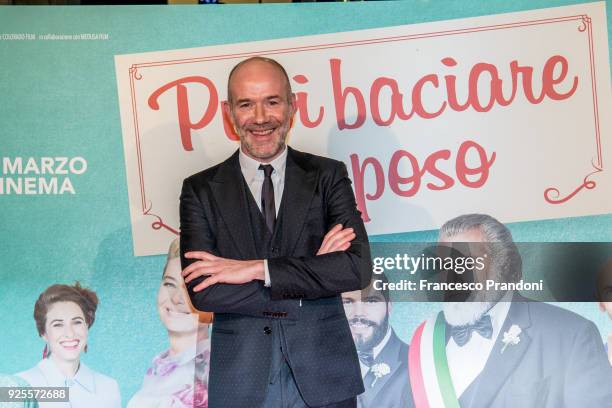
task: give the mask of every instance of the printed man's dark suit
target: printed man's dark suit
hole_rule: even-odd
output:
[[[364,379],[365,392],[358,397],[358,408],[409,408],[414,406],[411,394],[408,370],[408,345],[398,338],[393,329],[388,341],[378,355],[374,358],[373,366],[384,364],[389,368],[388,373],[382,375],[377,379],[372,369],[369,370]]]
[[[513,301],[500,333],[482,372],[459,398],[460,406],[464,408],[531,407],[546,408],[569,407],[591,408],[612,407],[612,368],[608,363],[597,327],[590,321],[572,312],[545,303],[521,301],[526,299],[515,295],[518,301]],[[503,333],[508,332],[512,324],[521,328],[520,341],[504,348]]]

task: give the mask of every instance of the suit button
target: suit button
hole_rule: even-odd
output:
[[[264,326],[264,332],[267,336],[268,335],[272,333],[272,329],[270,327],[266,326],[265,328]]]

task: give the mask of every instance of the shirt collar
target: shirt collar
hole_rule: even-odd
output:
[[[389,340],[391,336],[391,327],[392,326],[388,325],[386,333],[381,342],[380,342],[374,347],[373,348],[373,354],[374,360],[382,350],[385,347]]]
[[[507,293],[491,308],[487,314],[490,316],[493,330],[492,337],[494,341],[501,330],[510,308],[511,302],[513,296],[512,291],[507,291]]]
[[[69,378],[64,375],[50,358],[42,360],[38,365],[39,368],[51,386],[71,387],[74,383],[78,384],[90,393],[95,393],[95,383],[93,370],[89,369],[81,360],[79,368],[76,374],[73,378]]]
[[[246,182],[249,184],[260,175],[263,179],[263,172],[258,171],[260,164],[268,164],[272,165],[276,174],[282,179],[283,178],[286,166],[287,152],[288,151],[287,146],[285,146],[283,152],[270,163],[263,163],[246,155],[240,147],[239,152],[239,163]]]

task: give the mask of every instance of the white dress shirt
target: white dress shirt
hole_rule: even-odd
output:
[[[55,364],[51,358],[41,360],[35,367],[17,374],[33,387],[69,387],[69,402],[39,402],[40,408],[121,408],[121,398],[118,384],[115,380],[91,369],[81,362],[78,370],[75,376],[71,378],[65,376]]]
[[[478,376],[484,368],[491,352],[495,344],[508,313],[511,303],[512,293],[509,292],[485,314],[490,315],[492,326],[492,335],[490,339],[485,338],[475,331],[472,332],[470,340],[460,348],[451,336],[446,348],[447,360],[450,373],[457,397],[459,398],[463,393]]]
[[[239,162],[242,173],[248,187],[258,207],[261,212],[261,200],[262,188],[265,177],[263,170],[258,169],[260,165],[271,164],[274,170],[271,175],[274,190],[275,208],[277,217],[280,208],[282,196],[284,188],[287,153],[286,145],[283,152],[270,163],[262,163],[246,155],[241,148],[239,151]],[[265,278],[265,286],[270,288],[271,284],[267,260],[264,260]]]

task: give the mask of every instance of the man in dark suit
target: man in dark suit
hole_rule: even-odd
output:
[[[209,388],[210,408],[279,407],[355,407],[356,397],[363,389],[356,352],[342,305],[340,293],[366,287],[371,277],[371,260],[366,232],[356,205],[346,167],[340,162],[290,149],[285,143],[296,108],[288,77],[283,67],[273,59],[254,57],[240,63],[231,71],[228,81],[228,100],[224,105],[224,111],[240,138],[240,149],[227,160],[186,179],[183,185],[180,208],[183,273],[194,307],[214,313]]]
[[[612,407],[612,369],[607,361],[599,332],[592,322],[565,309],[539,302],[531,302],[515,292],[485,293],[481,291],[462,303],[445,303],[443,307],[447,328],[446,360],[455,395],[461,408],[494,407]],[[493,279],[498,282],[516,282],[522,277],[522,262],[509,230],[502,224],[490,216],[481,214],[468,214],[446,222],[440,229],[440,242],[446,244],[469,243],[472,256],[488,256],[487,267],[475,274],[475,280]]]
[[[359,357],[362,376],[364,380],[365,392],[358,396],[358,408],[407,408],[412,406],[408,372],[408,345],[397,336],[389,322],[392,306],[387,289],[377,290],[373,287],[375,280],[387,282],[385,275],[376,275],[368,287],[362,291],[355,291],[342,294],[344,306]]]

